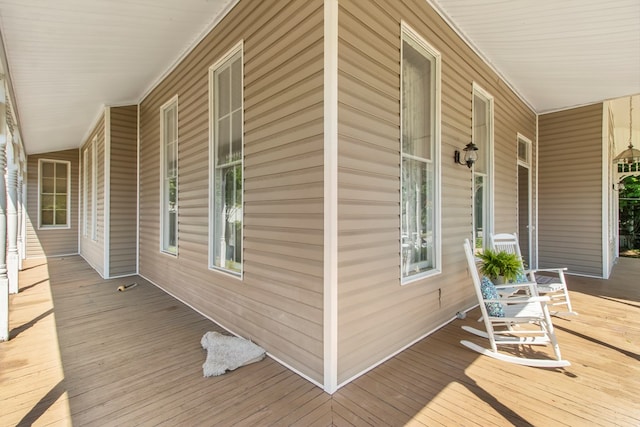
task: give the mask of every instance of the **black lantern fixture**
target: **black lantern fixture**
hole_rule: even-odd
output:
[[[472,141],[465,146],[464,150],[464,162],[461,161],[461,153],[459,150],[455,150],[454,155],[454,161],[458,164],[465,165],[470,169],[477,159],[478,155],[477,152],[478,148]]]

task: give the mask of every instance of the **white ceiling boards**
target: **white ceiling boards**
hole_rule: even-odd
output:
[[[135,104],[238,0],[0,0],[0,30],[12,80],[25,148],[29,154],[78,147],[104,105]],[[489,64],[505,78],[527,103],[539,113],[640,93],[640,1],[636,0],[429,0]]]

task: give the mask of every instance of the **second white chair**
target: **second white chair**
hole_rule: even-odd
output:
[[[550,313],[556,315],[573,315],[577,314],[573,309],[571,303],[564,273],[568,269],[564,268],[532,269],[527,269],[523,264],[523,271],[528,280],[537,283],[536,289],[539,294],[549,296],[551,301],[546,305],[550,306]],[[492,234],[490,237],[490,244],[493,250],[515,253],[520,260],[523,260],[516,234],[504,233]]]

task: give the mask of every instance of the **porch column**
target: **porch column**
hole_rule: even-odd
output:
[[[9,286],[7,273],[6,256],[6,191],[5,178],[7,130],[6,129],[6,99],[4,75],[0,80],[0,178],[0,276],[0,341],[7,341],[9,338]]]
[[[24,201],[23,196],[23,172],[22,167],[20,167],[18,177],[17,189],[18,205],[17,217],[18,221],[18,235],[17,239],[18,259],[18,269],[20,272],[23,268],[24,250],[24,245],[23,241],[24,237],[23,226],[23,205]]]
[[[18,279],[18,262],[19,258],[17,244],[18,222],[17,199],[18,167],[15,160],[15,151],[16,147],[12,141],[9,141],[7,145],[7,176],[6,180],[7,190],[7,248],[7,270],[9,285],[9,294],[17,294],[19,290]]]

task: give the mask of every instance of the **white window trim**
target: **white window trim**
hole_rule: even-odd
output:
[[[178,95],[177,94],[160,107],[160,197],[160,248],[160,252],[169,256],[178,257],[178,228],[176,223],[176,239],[175,251],[170,251],[166,249],[165,241],[169,237],[165,235],[165,222],[166,218],[164,202],[165,186],[166,150],[166,142],[164,136],[164,111],[175,104],[176,114],[176,178],[176,217],[179,210],[179,186],[178,179],[179,173],[178,169],[179,165],[178,159],[179,129],[178,123],[179,113]]]
[[[490,110],[489,125],[489,135],[487,159],[487,167],[488,171],[484,174],[489,180],[487,204],[484,214],[487,219],[487,226],[488,230],[483,230],[483,235],[488,236],[492,233],[495,228],[494,207],[495,183],[494,175],[495,171],[494,162],[494,143],[495,139],[494,132],[494,122],[495,112],[494,97],[477,83],[473,81],[472,86],[472,113],[471,117],[472,123],[472,133],[475,128],[474,118],[475,98],[476,94],[483,98],[487,101]],[[472,223],[474,228],[473,237],[473,248],[476,244],[475,239],[475,191],[473,191],[472,210]],[[484,236],[483,241],[483,246],[487,247],[488,240]],[[474,166],[473,171],[473,185],[475,185],[475,178],[476,174]]]
[[[98,240],[97,227],[97,191],[98,187],[97,182],[97,137],[94,137],[91,144],[91,155],[92,159],[91,166],[91,174],[92,178],[91,187],[91,195],[92,193],[91,202],[91,238],[94,242]]]
[[[401,285],[407,285],[442,273],[442,232],[441,209],[442,205],[441,196],[441,127],[441,93],[442,81],[441,77],[442,57],[441,53],[426,41],[419,33],[409,26],[406,22],[402,21],[401,26],[400,49],[400,64],[402,64],[403,52],[403,40],[405,35],[410,37],[435,58],[435,72],[434,105],[435,109],[434,120],[433,164],[434,170],[434,201],[435,205],[434,214],[434,267],[428,271],[408,277],[402,277],[402,272],[400,273]],[[402,254],[401,226],[399,232],[399,253]],[[402,75],[400,75],[400,107],[402,104]],[[402,108],[400,108],[400,139],[402,136]],[[400,167],[402,168],[402,152],[400,148]],[[400,175],[400,188],[402,188],[402,169]]]
[[[215,73],[218,68],[224,64],[240,51],[241,58],[241,73],[243,77],[241,88],[243,101],[241,115],[242,126],[241,159],[241,167],[243,171],[242,180],[242,201],[243,205],[242,214],[243,215],[241,235],[241,241],[244,243],[245,179],[244,168],[244,51],[243,40],[240,41],[210,66],[209,71],[209,152],[209,216],[208,221],[209,229],[208,268],[239,280],[243,280],[244,266],[244,244],[242,249],[243,253],[242,261],[240,267],[240,273],[215,265],[215,246],[217,243],[215,233],[215,189],[216,133],[215,89]]]
[[[71,229],[71,162],[69,161],[52,159],[38,159],[38,230],[50,230]],[[62,163],[67,165],[67,191],[66,196],[67,200],[66,205],[67,216],[65,225],[42,225],[41,220],[41,197],[42,167],[43,163]]]

